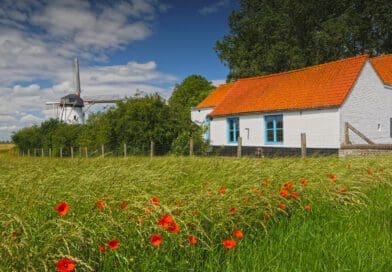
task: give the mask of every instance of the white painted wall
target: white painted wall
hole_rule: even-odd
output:
[[[83,109],[82,107],[78,107],[66,106],[67,107],[60,108],[59,117],[60,120],[66,123],[71,124],[83,124],[84,122],[84,116]]]
[[[270,114],[265,114],[257,113],[239,116],[240,135],[242,138],[243,146],[262,146],[285,147],[295,147],[300,148],[301,144],[300,139],[300,133],[306,133],[307,141],[307,147],[312,148],[339,148],[340,144],[339,109],[324,109],[322,110],[315,110],[284,112],[274,113],[271,115],[279,114],[283,114],[283,144],[270,145],[265,143],[265,123],[264,116]],[[210,127],[210,134],[211,144],[216,146],[225,145],[237,145],[228,143],[227,126],[227,117],[213,118]]]
[[[392,118],[392,89],[386,88],[381,80],[376,73],[372,65],[367,61],[351,92],[341,108],[341,120],[340,125],[341,129],[340,140],[343,144],[344,140],[344,122],[348,122],[353,126],[364,134],[369,138],[376,143],[385,143],[392,144],[392,139],[390,136],[390,118]],[[363,140],[350,131],[350,141],[355,144],[365,143]],[[378,129],[378,125],[380,125],[380,130]]]
[[[204,122],[206,117],[213,109],[212,107],[208,107],[210,108],[196,109],[191,109],[191,118],[192,122],[196,123],[196,124],[200,125]]]

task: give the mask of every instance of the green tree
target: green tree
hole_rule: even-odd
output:
[[[240,7],[230,15],[228,21],[231,32],[216,43],[215,49],[222,62],[229,67],[228,81],[234,80],[238,78],[260,75],[293,69],[343,58],[365,53],[376,55],[392,52],[392,2],[388,0],[331,0],[327,1],[299,0],[240,0]]]

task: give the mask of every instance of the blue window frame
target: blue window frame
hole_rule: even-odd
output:
[[[269,116],[265,116],[265,143],[268,144],[279,144],[283,143],[283,115],[271,115]]]
[[[204,132],[204,137],[203,137],[205,141],[209,141],[210,139],[210,118],[208,117],[206,117],[203,123],[203,128],[205,129]]]
[[[228,130],[228,142],[231,143],[237,143],[237,142],[239,135],[239,118],[237,117],[227,118]]]

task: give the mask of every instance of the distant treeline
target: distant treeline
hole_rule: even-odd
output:
[[[111,108],[104,112],[90,114],[85,125],[74,125],[66,124],[55,119],[51,119],[38,125],[21,129],[12,135],[12,140],[20,150],[25,150],[37,148],[51,149],[55,152],[61,149],[73,147],[87,147],[91,150],[99,150],[103,144],[107,150],[122,150],[124,144],[131,148],[130,154],[146,154],[150,147],[150,142],[153,141],[158,154],[172,153],[177,154],[185,154],[189,152],[189,138],[193,137],[195,151],[203,151],[203,147],[207,144],[202,140],[203,129],[190,121],[190,108],[196,106],[215,87],[203,77],[196,75],[188,76],[181,84],[176,85],[172,95],[168,101],[156,94],[131,98],[123,102],[119,102],[116,107]]]

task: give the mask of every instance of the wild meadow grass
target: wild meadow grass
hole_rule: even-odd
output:
[[[0,153],[0,271],[55,271],[59,259],[69,258],[76,264],[76,271],[392,271],[392,157],[379,157],[342,159],[331,157],[301,159],[297,158],[283,158],[265,159],[213,157],[209,158],[165,157],[147,158],[143,157],[78,159],[19,158]],[[170,215],[181,228],[173,233],[156,224],[164,215]],[[55,206],[63,201],[69,205],[69,212],[62,217],[56,212]],[[160,234],[163,240],[159,247],[152,246],[150,240],[152,234]],[[236,241],[236,246],[230,250],[221,244],[226,238]],[[280,192],[291,180],[293,186],[288,191],[291,196],[283,197]],[[120,246],[113,251],[108,245],[109,240],[117,240]],[[235,229],[241,230],[244,235],[243,240],[232,236]],[[197,238],[197,244],[191,245],[188,239],[191,234]],[[152,203],[152,197],[158,197],[159,203]],[[100,244],[106,251],[99,251]],[[296,199],[294,192],[300,194]]]

